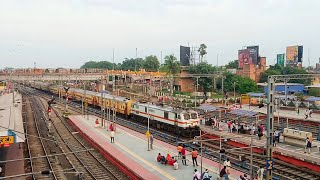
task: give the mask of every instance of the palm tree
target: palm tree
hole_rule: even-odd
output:
[[[177,60],[177,58],[173,55],[168,55],[170,56],[165,56],[165,61],[163,65],[163,70],[168,73],[168,74],[173,75],[180,73],[180,64]]]

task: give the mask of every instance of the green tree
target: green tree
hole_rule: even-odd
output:
[[[227,69],[237,69],[238,67],[238,60],[234,60],[230,62],[225,66]]]
[[[90,62],[86,62],[83,66],[82,64],[81,68],[84,69],[96,68],[101,69],[110,69],[108,70],[114,69],[112,68],[118,69],[118,68],[117,64],[109,62],[110,61],[98,61],[100,62],[92,61],[88,61]]]
[[[213,74],[216,70],[216,68],[212,66],[212,65],[205,62],[200,62],[202,63],[197,63],[199,64],[189,66],[189,70],[188,68],[190,74]],[[198,84],[204,93],[205,94],[211,90],[212,89],[213,81],[212,83],[213,78],[209,77],[199,77],[198,80]],[[196,78],[194,78],[195,80],[195,85],[196,83]]]
[[[268,81],[268,76],[275,75],[281,75],[281,71],[278,71],[274,69],[269,69],[267,70],[263,73],[261,74],[259,82],[263,83]]]
[[[208,54],[207,53],[207,49],[206,51],[207,47],[205,44],[200,44],[200,46],[198,50],[198,51],[200,55],[200,62],[204,61],[203,60],[204,55]]]
[[[236,92],[241,94],[251,92],[257,92],[258,90],[257,86],[255,81],[254,81],[248,77],[243,77],[227,72],[224,73],[225,78],[224,83],[224,92],[233,92],[235,87]],[[220,79],[217,84],[217,88],[222,88],[222,80]]]
[[[287,67],[283,67],[277,64],[276,65],[270,66],[268,70],[261,74],[259,82],[267,82],[268,75],[269,76],[274,75],[282,75],[299,74],[307,74],[307,73],[306,69],[302,68],[286,66]],[[309,79],[305,80],[297,79],[293,79],[287,82],[292,83],[299,83],[307,85],[311,84],[311,80]]]
[[[164,60],[165,60],[164,64],[162,65],[161,69],[168,74],[173,74],[171,75],[178,74],[180,71],[180,64],[178,60],[177,62],[177,58],[173,55],[167,55],[169,56],[165,56]]]
[[[134,58],[136,59],[130,58],[131,59],[126,58],[122,63],[121,68],[123,70],[130,70],[132,71],[137,70],[137,71],[143,66],[144,60],[141,58]]]
[[[160,66],[160,65],[159,61],[157,57],[153,55],[149,55],[151,56],[147,56],[144,61],[143,63],[143,67],[146,71],[153,72],[158,71]]]

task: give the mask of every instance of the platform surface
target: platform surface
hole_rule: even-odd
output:
[[[286,144],[281,142],[282,138],[280,138],[280,143],[277,143],[277,146],[273,148],[273,151],[276,152],[280,153],[284,155],[295,157],[298,159],[303,160],[317,164],[320,164],[320,153],[318,148],[316,147],[320,145],[320,142],[316,140],[313,140],[313,147],[310,154],[306,153],[304,153],[304,148],[302,147]],[[226,137],[230,137],[231,140],[237,142],[244,143],[242,144],[250,145],[251,138],[249,134],[231,133],[228,132],[228,129],[226,124],[225,123],[221,123],[220,128],[222,128],[222,131],[218,131],[213,129],[212,126],[210,126],[200,125],[202,130],[203,131],[207,133],[219,136]],[[262,137],[261,141],[256,134],[253,138],[253,145],[256,146],[262,146],[262,148],[266,146],[266,136]]]
[[[8,129],[12,130],[16,135],[15,138],[15,142],[24,142],[25,140],[23,123],[22,116],[22,98],[21,94],[15,93],[15,102],[13,105],[13,95],[11,92],[10,94],[6,94],[0,95],[0,136],[6,136],[10,135]]]
[[[305,120],[309,121],[320,122],[320,114],[314,113],[313,112],[312,117],[307,117],[309,118],[305,119],[305,108],[300,108],[300,111],[298,115],[296,112],[297,111],[283,110],[284,109],[276,110],[280,112],[279,113],[280,117],[287,117],[291,119],[298,119]],[[267,108],[265,107],[259,108],[256,106],[242,105],[242,109],[245,110],[249,110],[262,113],[265,114],[267,114]],[[275,112],[274,115],[277,116],[278,114],[278,112]]]
[[[110,143],[110,131],[104,128],[94,128],[94,122],[97,117],[93,116],[89,116],[89,121],[87,118],[80,115],[72,115],[68,117],[72,122],[75,125],[92,138],[92,140],[99,144],[107,150],[116,154],[116,158],[122,161],[125,161],[126,166],[134,170],[137,174],[142,175],[144,179],[175,179],[179,180],[192,179],[194,169],[200,170],[200,156],[198,156],[198,167],[192,167],[191,155],[187,155],[188,163],[187,161],[188,166],[183,166],[180,159],[178,162],[179,164],[179,170],[174,170],[172,166],[165,166],[157,162],[156,158],[159,153],[166,156],[167,153],[173,156],[177,155],[176,147],[161,141],[154,138],[154,150],[147,151],[147,139],[144,134],[139,133],[124,127],[118,125],[116,126],[115,143]],[[217,174],[219,170],[219,164],[203,157],[203,170],[208,169],[213,179],[217,179]],[[236,179],[243,173],[232,169],[229,178],[232,179]]]

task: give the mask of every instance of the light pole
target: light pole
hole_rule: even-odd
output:
[[[194,106],[196,109],[197,99],[196,98],[198,90],[198,81],[199,77],[196,77],[196,81],[195,92],[195,101]]]
[[[150,118],[149,109],[150,105],[149,107],[150,102],[148,102],[147,111],[148,120],[147,133],[149,134],[147,138],[148,142],[148,147],[147,151],[150,151]]]
[[[233,82],[234,90],[234,104],[236,104],[236,99],[235,90],[237,82]]]

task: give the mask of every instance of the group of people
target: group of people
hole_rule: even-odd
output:
[[[111,123],[108,129],[109,131],[110,129],[110,139],[111,143],[114,143],[115,135],[115,130],[114,125],[115,124]],[[95,122],[95,123],[94,127],[97,128],[101,127],[99,120],[100,119],[96,119]]]
[[[157,157],[157,161],[161,163],[161,164],[173,166],[176,171],[178,168],[178,164],[177,160],[168,153],[166,157],[162,156],[160,152]]]

